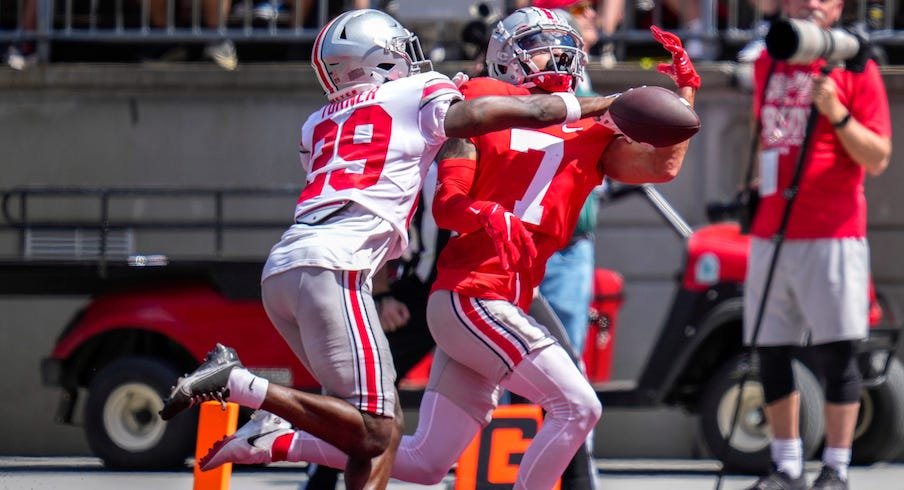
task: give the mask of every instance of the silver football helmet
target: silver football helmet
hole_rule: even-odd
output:
[[[558,11],[532,7],[526,7],[515,11],[497,24],[490,38],[486,55],[486,60],[489,76],[516,85],[538,87],[550,92],[572,91],[582,77],[587,61],[587,56],[583,49],[583,41],[580,35]],[[548,51],[551,55],[548,63],[544,66],[536,66],[531,57],[540,51]]]
[[[372,86],[411,75],[432,70],[432,63],[424,57],[418,38],[404,27],[394,18],[382,11],[365,9],[346,12],[338,16],[321,30],[315,41],[312,54],[312,64],[320,83],[331,101],[357,92],[364,86]]]

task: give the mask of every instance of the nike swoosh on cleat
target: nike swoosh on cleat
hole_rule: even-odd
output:
[[[247,440],[249,444],[250,445],[257,448],[256,444],[255,446],[255,441],[265,436],[273,433],[278,431],[280,429],[274,429],[269,431],[249,437]]]
[[[253,385],[256,379],[257,378],[252,378],[249,384],[249,388],[248,386],[250,392],[253,392]]]

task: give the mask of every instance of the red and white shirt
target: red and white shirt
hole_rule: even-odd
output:
[[[772,61],[765,51],[755,66],[754,115],[762,120],[760,140],[760,202],[751,231],[753,236],[769,239],[778,231],[786,202],[784,192],[791,182],[801,148],[811,104],[812,75],[818,73],[824,62],[820,60],[808,65],[792,65],[778,61],[767,86],[766,79],[769,65]],[[820,114],[811,139],[809,153],[801,180],[800,187],[785,234],[788,239],[857,238],[866,236],[866,202],[863,185],[865,176],[864,168],[853,160],[843,147],[828,119]],[[885,88],[876,63],[869,61],[863,74],[835,68],[829,75],[838,87],[838,97],[855,120],[881,136],[891,136],[889,108]]]
[[[446,137],[444,129],[445,115],[451,103],[463,97],[447,76],[434,72],[428,72],[388,82],[344,99],[332,102],[311,114],[302,127],[300,146],[301,165],[305,168],[307,185],[302,191],[295,209],[296,224],[307,214],[349,201],[356,205],[349,209],[360,215],[343,222],[312,226],[297,224],[290,228],[272,251],[263,277],[294,267],[314,265],[332,269],[362,270],[379,268],[379,262],[398,257],[407,246],[407,230],[425,174]],[[372,235],[386,232],[387,225],[391,233],[376,243]]]
[[[542,281],[547,258],[567,244],[577,223],[581,208],[591,191],[602,182],[604,174],[598,161],[615,134],[592,119],[583,119],[573,123],[552,125],[541,129],[515,128],[486,134],[472,139],[480,156],[479,162],[458,160],[459,169],[441,162],[434,212],[438,222],[459,222],[455,230],[460,233],[447,244],[440,256],[434,289],[452,290],[468,296],[505,300],[516,304],[526,311],[532,298],[533,289]],[[473,200],[496,202],[519,217],[533,237],[538,253],[531,271],[511,272],[502,269],[493,242],[473,216],[466,216],[444,203],[449,192],[462,187],[459,177],[473,171],[473,181],[465,183],[467,195]],[[490,78],[476,78],[459,87],[467,99],[490,95],[530,95],[529,90]]]

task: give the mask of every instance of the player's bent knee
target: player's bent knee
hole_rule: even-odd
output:
[[[390,445],[394,436],[399,437],[399,431],[394,418],[373,415],[366,413],[362,413],[365,422],[366,434],[360,446],[348,452],[350,457],[363,458],[373,458],[379,456],[385,452]]]
[[[815,355],[826,384],[825,396],[827,403],[846,404],[859,402],[862,385],[862,377],[856,361],[856,349],[853,341],[840,341],[813,347]]]
[[[795,385],[792,364],[792,348],[788,346],[769,346],[756,348],[759,356],[759,371],[760,379],[763,389],[765,402],[767,405],[786,397],[795,391]]]
[[[597,423],[601,416],[602,412],[602,405],[598,397],[592,387],[588,384],[585,389],[580,390],[578,394],[571,400],[576,418],[576,422],[583,428],[589,430]]]

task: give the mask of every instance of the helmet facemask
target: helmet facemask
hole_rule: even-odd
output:
[[[371,77],[375,78],[374,82],[379,84],[388,81],[395,80],[420,73],[432,71],[432,61],[425,59],[418,37],[409,31],[407,36],[398,36],[383,40],[373,39],[376,46],[383,49],[385,53],[403,60],[404,64],[394,64],[384,63],[371,68]]]
[[[558,12],[539,8],[530,7],[517,10],[498,23],[490,39],[487,54],[487,66],[489,74],[494,78],[524,87],[537,87],[550,92],[572,91],[583,77],[583,72],[587,62],[587,56],[583,49],[583,41],[578,33]],[[533,56],[542,52],[547,53],[552,60],[539,67],[533,60]]]
[[[541,30],[536,32],[514,38],[515,53],[525,70],[525,82],[549,92],[557,92],[572,91],[582,76],[582,69],[586,62],[586,55],[579,45],[582,41],[568,33],[555,30]],[[549,59],[545,66],[541,67],[537,66],[533,60],[534,55],[545,52],[549,54]]]

